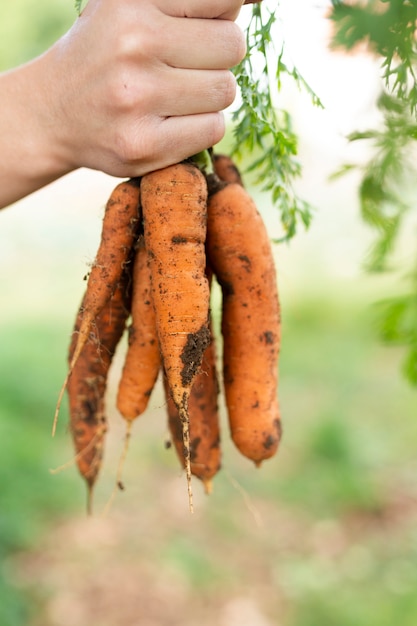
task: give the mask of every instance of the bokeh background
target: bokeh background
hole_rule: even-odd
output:
[[[282,102],[293,114],[299,137],[303,175],[297,191],[316,207],[313,225],[287,245],[275,247],[283,320],[279,386],[285,434],[279,454],[258,471],[231,446],[223,410],[223,466],[209,498],[195,482],[195,515],[188,514],[185,480],[173,451],[164,449],[167,435],[165,408],[159,385],[145,414],[135,426],[124,474],[125,488],[106,509],[113,487],[125,431],[113,403],[125,347],[122,343],[112,368],[108,397],[109,434],[104,466],[95,495],[95,516],[85,517],[85,488],[74,466],[58,473],[49,472],[73,457],[64,404],[55,439],[50,434],[57,394],[65,374],[67,344],[84,285],[83,276],[94,257],[99,238],[104,204],[117,180],[97,172],[78,171],[0,212],[0,596],[0,624],[7,626],[213,626],[413,626],[417,623],[417,441],[416,394],[400,377],[401,350],[379,344],[375,327],[375,302],[402,289],[402,260],[412,255],[408,239],[415,234],[415,223],[410,217],[397,260],[389,274],[374,276],[362,271],[372,235],[359,219],[355,175],[330,182],[329,176],[345,161],[360,157],[345,140],[346,133],[372,122],[378,82],[375,62],[364,54],[349,57],[328,52],[327,2],[287,1],[280,3],[280,26],[296,64],[326,105],[324,110],[313,109],[306,97],[288,86]],[[45,49],[70,26],[75,16],[71,0],[17,0],[2,4],[0,12],[0,70],[11,68]],[[251,187],[273,237],[279,231],[278,218],[266,195]],[[229,133],[220,149],[229,150]],[[213,312],[218,320],[217,298]]]

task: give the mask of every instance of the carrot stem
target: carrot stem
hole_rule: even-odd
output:
[[[214,174],[214,169],[212,159],[209,150],[204,150],[194,155],[189,160],[196,165],[205,175]]]

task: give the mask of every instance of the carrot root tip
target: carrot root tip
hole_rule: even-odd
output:
[[[192,479],[191,466],[191,453],[190,440],[189,425],[188,402],[188,394],[184,392],[182,402],[178,408],[180,419],[182,424],[185,467],[187,483],[188,493],[189,510],[191,514],[194,512],[193,505]]]
[[[211,480],[209,479],[203,479],[204,490],[206,495],[208,495],[212,494],[213,490],[213,484]]]
[[[87,499],[86,508],[87,516],[90,517],[93,515],[93,484],[87,483]]]

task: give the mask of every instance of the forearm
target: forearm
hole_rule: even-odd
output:
[[[30,63],[0,75],[0,136],[3,149],[3,157],[0,161],[0,209],[33,192],[67,173],[72,169],[65,161],[60,151],[63,147],[53,140],[56,133],[54,127],[55,121],[51,113],[49,98],[50,92],[48,82],[53,78],[45,71],[46,57],[40,57]]]

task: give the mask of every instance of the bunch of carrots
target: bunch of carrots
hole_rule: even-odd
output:
[[[264,223],[231,158],[211,153],[212,171],[208,175],[191,160],[117,184],[106,205],[99,248],[89,274],[85,294],[78,312],[69,350],[69,368],[57,404],[54,426],[65,389],[69,397],[70,427],[76,451],[76,462],[91,494],[101,466],[107,426],[105,403],[106,384],[113,356],[125,330],[128,334],[128,346],[117,393],[117,409],[126,422],[128,439],[133,421],[145,411],[159,374],[163,376],[169,429],[178,457],[186,473],[190,511],[193,507],[191,480],[192,474],[202,481],[207,492],[211,492],[211,482],[221,465],[220,433],[218,399],[220,387],[216,363],[217,348],[210,317],[210,294],[213,281],[217,280],[222,290],[222,381],[232,439],[239,451],[258,466],[276,452],[282,434],[277,394],[277,372],[280,341],[280,314],[275,270],[271,246]]]

